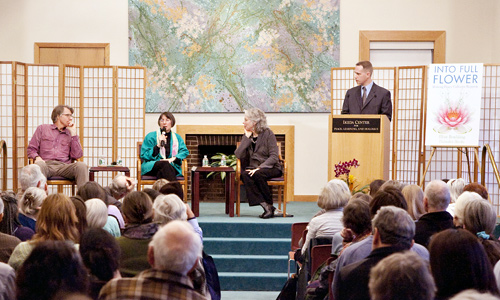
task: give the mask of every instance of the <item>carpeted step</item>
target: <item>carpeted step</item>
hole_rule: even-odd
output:
[[[222,290],[241,291],[280,291],[287,279],[287,273],[257,273],[223,272],[219,272],[219,277]]]
[[[288,256],[286,255],[212,255],[219,272],[247,272],[266,273],[287,272],[288,264],[287,266]]]
[[[286,223],[273,223],[265,222],[265,220],[258,220],[254,223],[248,222],[236,222],[236,217],[234,222],[200,222],[200,226],[203,230],[204,237],[237,237],[260,238],[276,238],[291,237],[291,225]]]
[[[247,237],[239,238],[207,237],[204,237],[203,243],[205,252],[211,255],[224,254],[247,255],[282,255],[287,254],[290,248],[291,238],[245,238]]]

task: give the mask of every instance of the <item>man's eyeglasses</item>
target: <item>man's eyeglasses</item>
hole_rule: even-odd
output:
[[[73,117],[73,114],[60,114],[63,116],[69,117]]]

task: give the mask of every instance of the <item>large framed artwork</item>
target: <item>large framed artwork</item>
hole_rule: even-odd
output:
[[[339,0],[129,0],[129,62],[131,66],[146,66],[148,82],[146,102],[146,112],[240,112],[249,107],[258,107],[266,112],[330,112],[330,69],[339,65]]]

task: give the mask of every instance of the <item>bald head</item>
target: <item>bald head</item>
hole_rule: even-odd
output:
[[[450,202],[450,193],[448,185],[444,182],[440,180],[433,180],[426,186],[424,194],[424,203],[428,212],[433,211],[442,211],[446,210]]]

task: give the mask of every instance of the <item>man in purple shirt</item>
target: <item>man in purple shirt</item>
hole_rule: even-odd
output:
[[[59,176],[71,179],[75,179],[79,188],[89,180],[88,166],[85,163],[77,161],[73,163],[73,161],[83,156],[83,151],[78,137],[76,128],[73,122],[73,108],[65,105],[58,105],[53,109],[51,117],[53,124],[46,124],[38,126],[28,146],[27,153],[29,158],[33,159],[36,164],[40,166],[43,174],[48,178],[54,176]]]

